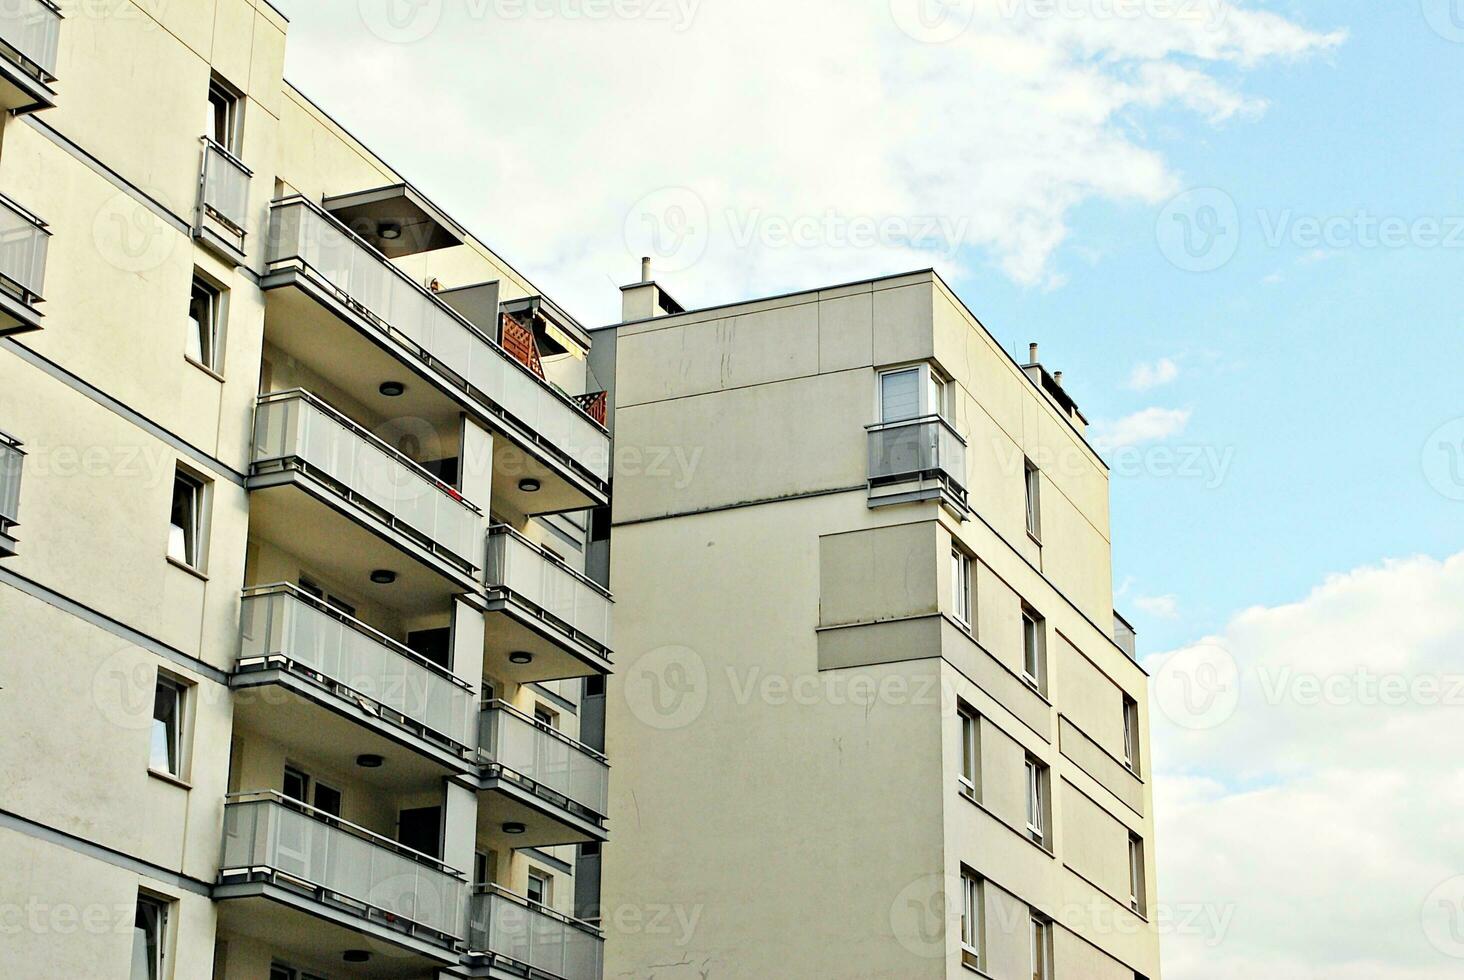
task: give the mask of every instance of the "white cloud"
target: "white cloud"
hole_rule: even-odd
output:
[[[1169,409],[1157,407],[1151,407],[1116,420],[1108,421],[1100,420],[1094,423],[1091,434],[1091,441],[1101,451],[1112,451],[1170,438],[1183,432],[1189,423],[1192,413],[1189,409]]]
[[[568,1],[439,0],[399,10],[442,14],[419,41],[395,45],[379,38],[402,30],[376,10],[396,0],[280,0],[291,19],[289,77],[544,288],[592,323],[616,318],[619,285],[634,278],[642,251],[659,252],[657,276],[694,305],[936,264],[952,275],[978,255],[1021,284],[1051,286],[1061,281],[1054,264],[1074,208],[1089,199],[1155,205],[1184,187],[1162,154],[1144,143],[1137,113],[1175,109],[1215,122],[1261,111],[1265,101],[1241,90],[1245,68],[1323,53],[1340,43],[1341,35],[1315,33],[1279,15],[1219,1],[1165,4],[956,0],[957,32],[942,44],[920,43],[899,28],[895,16],[926,0],[682,0],[673,4],[604,4],[599,9],[669,10],[668,19],[587,17],[591,5]],[[1201,16],[1115,16],[1112,11],[1168,7]]]
[[[1464,706],[1464,557],[1463,553],[1443,562],[1421,558],[1368,567],[1329,579],[1299,603],[1243,611],[1219,634],[1192,648],[1154,656],[1145,662],[1154,675],[1154,732],[1161,902],[1170,906],[1194,903],[1233,914],[1223,937],[1178,929],[1165,940],[1165,975],[1178,980],[1239,980],[1261,976],[1321,980],[1442,980],[1464,974],[1464,961],[1446,955],[1430,940],[1464,928],[1464,920],[1442,920],[1442,908],[1426,901],[1437,886],[1464,872],[1464,839],[1457,833],[1464,802],[1464,774],[1456,758]],[[1233,689],[1226,671],[1211,670],[1219,656],[1235,666]]]
[[[1172,358],[1162,358],[1157,361],[1142,363],[1135,366],[1130,376],[1128,387],[1133,390],[1144,391],[1173,382],[1179,375],[1179,366]]]
[[[1171,594],[1160,596],[1140,596],[1135,598],[1134,603],[1141,611],[1157,618],[1173,620],[1179,618],[1179,608],[1177,596]]]

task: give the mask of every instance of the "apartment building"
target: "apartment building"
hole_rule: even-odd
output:
[[[939,277],[929,271],[688,312],[647,275],[624,290],[624,323],[595,332],[591,364],[608,389],[616,460],[610,559],[612,581],[624,584],[615,613],[619,657],[607,700],[608,751],[617,764],[609,808],[617,836],[603,863],[608,976],[620,978],[951,978],[1129,980],[1159,976],[1145,671],[1134,660],[1134,633],[1113,610],[1107,467],[1084,439],[1085,417],[1033,348],[1023,364],[1005,352]]]
[[[609,592],[587,573],[593,513],[609,505],[610,463],[604,396],[589,367],[586,328],[282,78],[288,21],[264,0],[192,0],[182,3],[6,1],[0,13],[0,397],[0,891],[0,975],[115,980],[290,980],[383,977],[599,978],[603,938],[596,924],[599,848],[609,835],[602,692],[612,659]]]

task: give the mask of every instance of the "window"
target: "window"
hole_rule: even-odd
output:
[[[971,558],[958,549],[953,548],[951,554],[952,613],[958,621],[969,628],[972,621]]]
[[[959,782],[963,792],[974,799],[979,800],[980,768],[979,720],[976,714],[962,704],[959,710],[961,729],[961,770],[959,776]]]
[[[552,876],[544,872],[530,871],[528,875],[528,884],[527,897],[530,901],[543,906],[549,906],[552,902],[552,887],[553,881]]]
[[[481,885],[497,882],[497,854],[494,850],[475,851],[474,870],[474,883]]]
[[[1139,768],[1139,740],[1138,707],[1136,700],[1126,695],[1123,699],[1123,729],[1124,759],[1125,763],[1130,770],[1137,773]]]
[[[313,796],[313,807],[325,814],[339,818],[341,814],[342,795],[340,791],[316,781]]]
[[[326,815],[339,818],[342,811],[342,793],[337,789],[322,783],[306,772],[296,766],[287,764],[284,769],[281,792],[285,797],[310,806]]]
[[[183,777],[183,752],[182,733],[186,691],[187,686],[159,671],[155,685],[151,748],[149,766],[152,770],[179,778]]]
[[[331,593],[311,579],[302,575],[299,580],[299,588],[306,593],[350,617],[354,617],[356,613],[356,605]]]
[[[1031,919],[1031,928],[1032,980],[1052,980],[1052,948],[1051,923],[1034,915]]]
[[[1040,473],[1037,467],[1028,459],[1025,463],[1026,521],[1026,531],[1035,539],[1040,541],[1041,532],[1040,511]]]
[[[310,777],[300,770],[288,765],[285,767],[282,785],[282,795],[302,803],[308,803]]]
[[[169,535],[167,554],[169,558],[190,568],[201,570],[203,562],[203,503],[205,483],[179,469],[175,474],[172,492]]]
[[[1032,840],[1040,844],[1044,844],[1046,833],[1046,815],[1048,767],[1033,757],[1028,756],[1026,760],[1027,804],[1027,828]]]
[[[583,698],[604,697],[606,690],[606,675],[596,674],[585,677],[583,683]]]
[[[891,423],[931,416],[948,417],[952,387],[928,364],[883,371],[879,377],[879,422]]]
[[[962,961],[964,965],[978,969],[982,968],[981,955],[983,934],[982,895],[980,879],[963,870],[962,879],[962,906],[961,929]]]
[[[534,719],[541,725],[548,728],[557,730],[560,724],[558,713],[541,704],[535,704],[534,711]]]
[[[185,352],[188,359],[194,363],[216,373],[220,366],[220,326],[222,318],[223,302],[221,291],[195,274],[193,282],[189,308],[189,325]]]
[[[208,99],[209,103],[205,134],[215,143],[237,156],[239,149],[240,123],[240,96],[219,78],[210,80]]]
[[[1044,631],[1045,621],[1036,613],[1027,607],[1022,612],[1024,656],[1023,669],[1024,679],[1035,689],[1042,693],[1044,685]]]
[[[1143,846],[1142,841],[1135,835],[1131,834],[1128,842],[1129,860],[1130,894],[1129,899],[1131,909],[1136,913],[1143,914],[1144,908],[1144,869]]]
[[[132,959],[130,978],[134,980],[161,980],[164,976],[165,945],[168,923],[169,903],[140,893],[136,905],[134,923]]]

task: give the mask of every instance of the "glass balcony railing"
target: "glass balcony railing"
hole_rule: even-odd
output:
[[[471,898],[468,928],[469,956],[511,959],[522,966],[565,980],[600,980],[603,972],[603,938],[600,930],[588,924],[553,911],[490,884],[481,888]]]
[[[10,528],[19,523],[19,504],[24,454],[18,441],[0,431],[0,534],[7,534]]]
[[[871,483],[884,483],[930,476],[941,478],[964,498],[966,479],[966,442],[943,418],[925,417],[904,421],[879,424],[868,428],[869,454],[869,479]]]
[[[59,8],[48,0],[3,0],[0,4],[0,52],[38,82],[48,84],[55,81],[55,76],[62,20]]]
[[[44,222],[4,196],[0,194],[0,288],[27,306],[33,306],[40,301],[43,289],[50,234]]]
[[[436,859],[360,827],[273,792],[232,794],[226,799],[220,882],[255,881],[307,889],[326,901],[356,909],[362,917],[380,924],[384,929],[443,940],[445,944],[464,938],[467,885],[463,877]]]
[[[267,261],[273,267],[300,264],[332,288],[346,304],[370,317],[378,326],[408,343],[424,360],[445,371],[451,380],[513,419],[532,435],[532,441],[548,446],[601,483],[609,478],[608,434],[569,396],[561,393],[506,353],[494,340],[423,288],[345,226],[303,198],[293,197],[273,203]]]
[[[1137,647],[1136,632],[1131,624],[1118,612],[1114,610],[1114,640],[1130,659],[1137,660]]]
[[[252,470],[257,474],[284,468],[298,468],[331,484],[333,489],[372,512],[384,523],[470,573],[482,568],[483,539],[481,511],[425,469],[314,396],[298,389],[261,396],[256,412]]]
[[[378,714],[431,741],[444,742],[464,756],[474,744],[476,697],[472,687],[384,634],[286,583],[247,590],[242,603],[242,645],[238,665],[240,672],[281,668],[303,675],[354,701],[364,698],[378,709]]]
[[[606,653],[610,650],[611,594],[601,586],[570,568],[555,557],[506,525],[496,525],[489,530],[484,582],[490,591],[505,591],[530,604],[545,617],[580,640]]]
[[[249,188],[252,172],[236,157],[222,146],[207,137],[203,137],[203,171],[201,183],[198,220],[200,231],[206,221],[215,222],[230,245],[242,253],[247,233],[246,225]]]
[[[529,789],[547,791],[551,797],[563,797],[566,807],[596,819],[607,814],[609,766],[603,755],[522,713],[505,702],[493,701],[484,705],[480,716],[479,755],[484,764],[502,771],[505,778],[533,784]]]

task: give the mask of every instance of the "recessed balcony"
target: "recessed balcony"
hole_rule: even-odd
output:
[[[391,604],[400,607],[440,605],[453,595],[478,591],[484,544],[482,513],[449,485],[330,406],[305,391],[293,390],[262,395],[256,409],[253,457],[249,478],[251,534],[279,543],[288,551],[313,557],[321,573],[354,588],[390,588]]]
[[[0,7],[0,110],[22,113],[54,107],[56,95],[54,87],[62,19],[59,8],[49,0],[6,0]]]
[[[489,530],[485,570],[488,610],[485,626],[485,669],[493,676],[520,683],[611,672],[610,622],[613,601],[609,592],[506,525],[496,525]]]
[[[489,977],[510,980],[545,977],[557,980],[601,980],[603,973],[603,936],[600,930],[589,924],[562,914],[495,886],[489,885],[478,889],[471,899],[468,928],[468,960],[478,966],[487,968]]]
[[[968,510],[965,441],[944,418],[932,416],[868,426],[869,466],[869,503],[871,507],[935,499],[942,500],[963,516]]]
[[[344,390],[370,399],[381,383],[411,373],[411,383],[394,408],[431,421],[461,410],[477,416],[495,432],[492,495],[522,513],[537,514],[586,509],[608,502],[609,440],[606,428],[575,400],[505,351],[497,341],[497,304],[475,323],[408,276],[381,253],[331,215],[302,197],[289,197],[272,204],[266,275],[260,285],[266,292],[266,333],[269,343]]]
[[[457,946],[466,938],[467,884],[462,874],[431,857],[351,823],[272,792],[233,794],[226,800],[220,873],[212,894],[219,907],[220,931],[259,939],[281,956],[292,955],[307,962],[340,962],[343,950],[379,947],[365,964],[353,964],[352,975],[398,977],[458,962]]]
[[[342,771],[353,771],[353,760],[363,754],[378,755],[393,779],[428,781],[443,776],[443,770],[464,773],[476,770],[477,700],[474,688],[402,644],[327,603],[284,583],[247,590],[242,601],[240,655],[229,685],[235,689],[235,724],[265,733],[282,744],[306,746]]]
[[[226,260],[238,265],[245,263],[249,187],[253,172],[227,149],[208,137],[202,137],[202,167],[193,233],[196,239]]]
[[[43,315],[36,307],[41,304],[50,234],[46,223],[8,198],[0,194],[0,336],[21,333],[42,328]]]
[[[504,702],[494,701],[482,706],[478,752],[483,768],[479,815],[480,832],[490,835],[505,835],[511,848],[535,847],[606,840],[605,818],[608,808],[609,765],[602,754],[541,723]]]
[[[8,557],[17,554],[17,544],[13,530],[19,522],[19,504],[24,453],[18,440],[0,431],[0,557]]]

